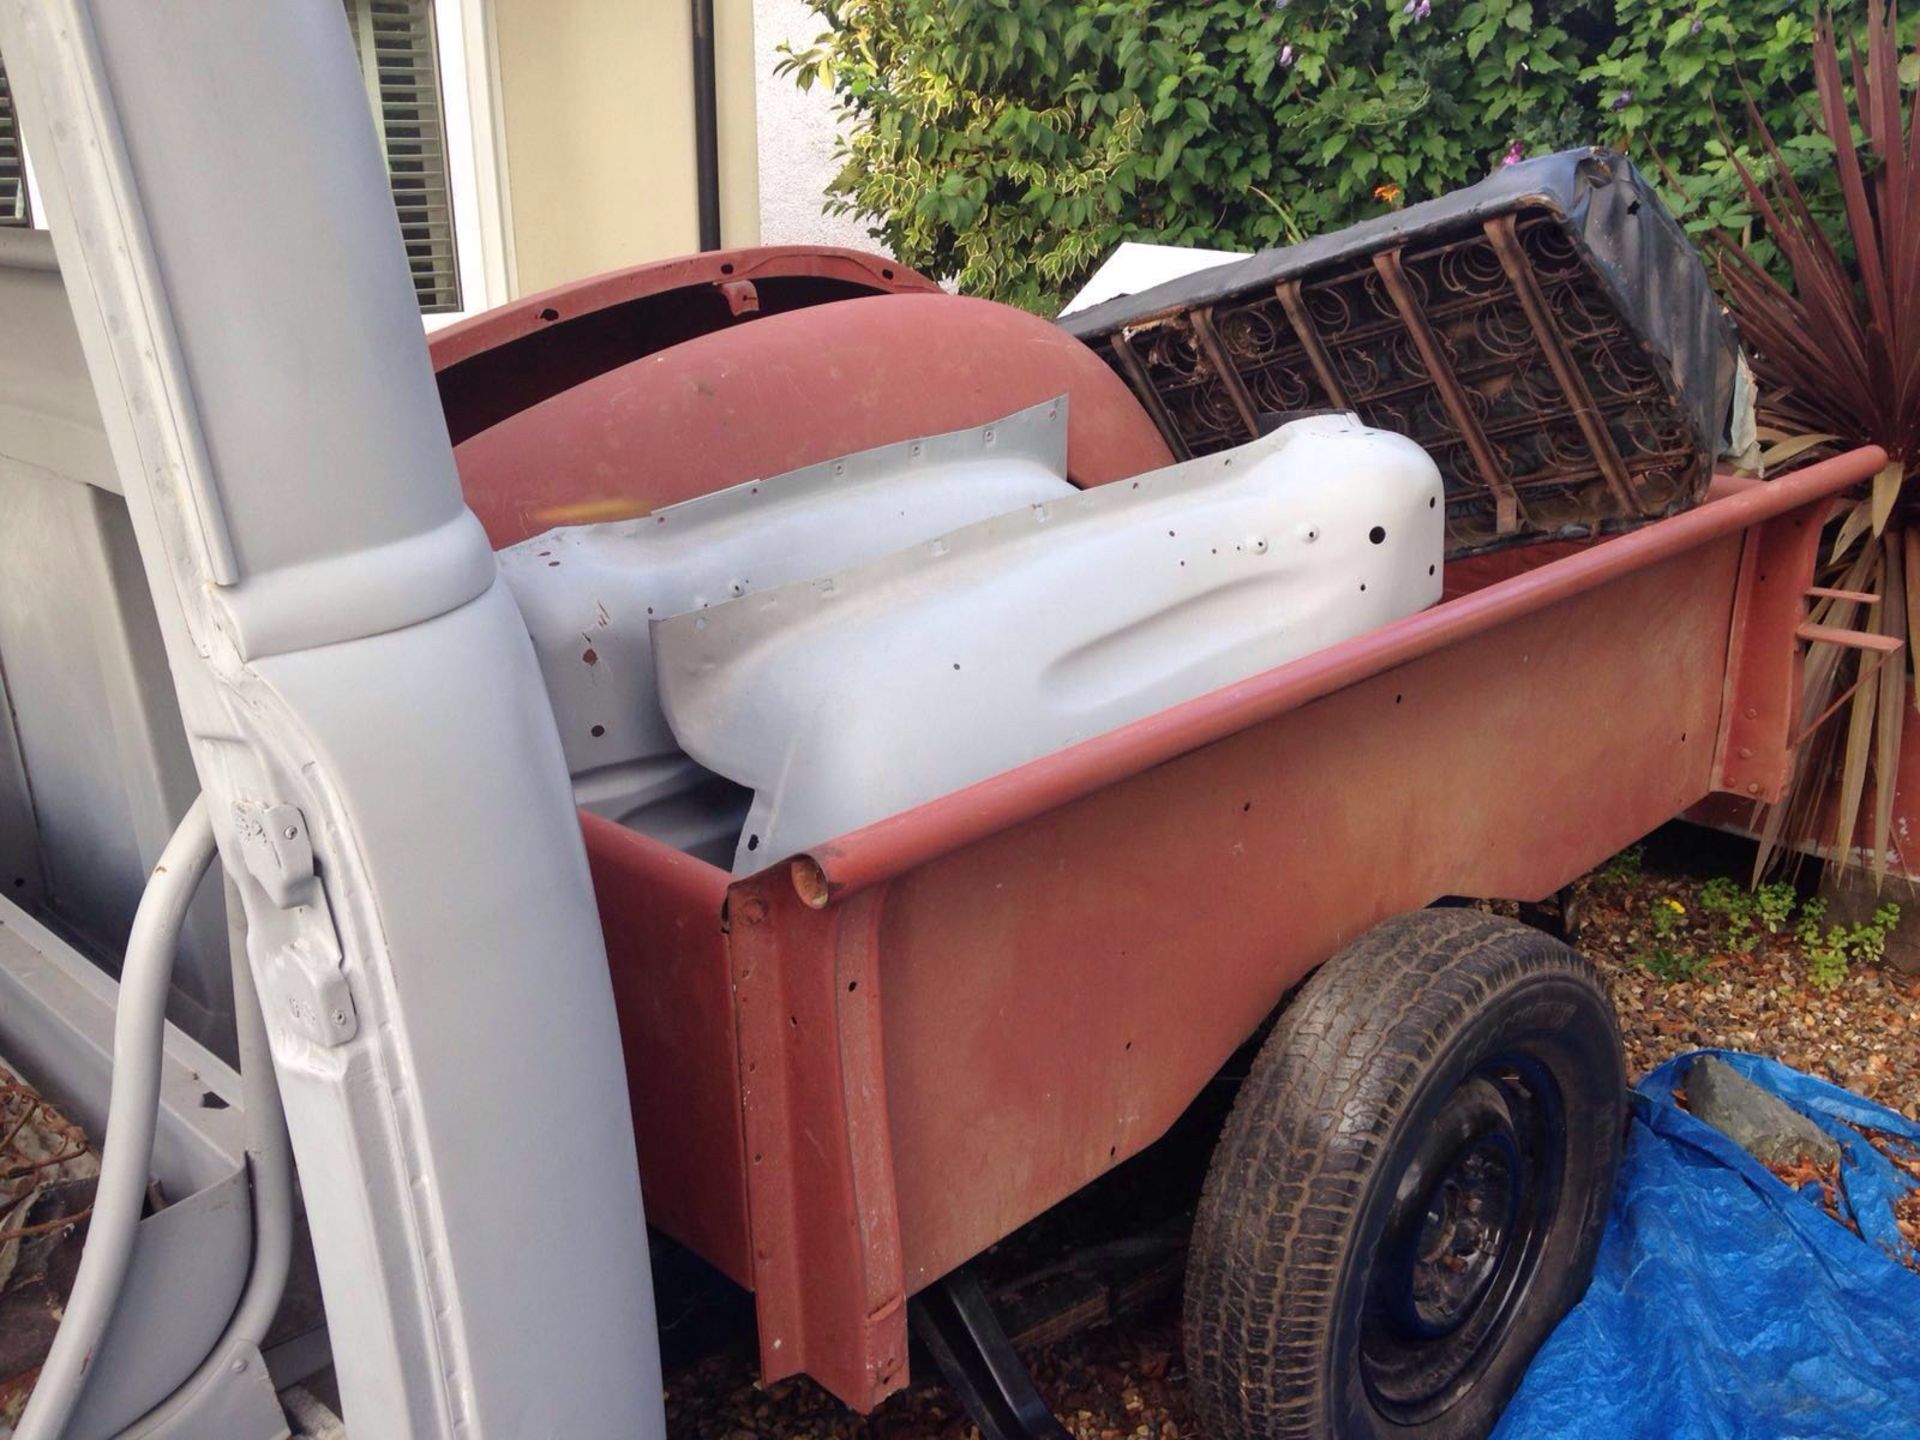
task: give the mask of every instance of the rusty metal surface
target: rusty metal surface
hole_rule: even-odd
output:
[[[648,1222],[680,1241],[739,1284],[753,1284],[734,1016],[724,919],[726,872],[583,810],[580,816],[606,946],[628,1077]]]
[[[1367,423],[1410,435],[1434,454],[1448,480],[1450,553],[1459,556],[1521,538],[1610,532],[1685,508],[1705,491],[1728,400],[1734,346],[1695,252],[1629,164],[1605,152],[1572,152],[1535,161],[1442,200],[1106,304],[1063,323],[1097,347],[1134,388],[1178,452],[1203,455],[1258,434],[1263,415],[1317,408],[1354,408]]]
[[[1708,791],[1739,539],[1729,536],[1422,656],[930,863],[888,885],[882,937],[888,1097],[907,1288],[918,1288],[1156,1138],[1295,982],[1378,920],[1452,894],[1541,898]],[[1650,653],[1643,636],[1657,617],[1666,643]]]
[[[1084,487],[1164,466],[1173,457],[1129,389],[1085,346],[1034,315],[989,302],[937,294],[902,294],[822,304],[703,335],[589,377],[473,436],[455,448],[463,489],[497,549],[559,525],[625,519],[701,494],[888,444],[976,426],[1062,394],[1070,396],[1069,479]]]
[[[715,251],[649,263],[572,282],[497,307],[433,333],[428,341],[451,437],[455,444],[513,413],[606,370],[740,321],[835,300],[886,293],[939,293],[935,283],[887,258],[834,247],[772,246]]]
[[[1814,576],[1818,540],[1830,505],[1812,505],[1760,530],[1744,551],[1732,626],[1723,709],[1715,756],[1715,791],[1770,803],[1781,798],[1792,772],[1804,654],[1797,635],[1806,605],[1806,591]]]
[[[1749,548],[1810,565],[1818,526],[1791,512],[1746,535],[1728,531],[1517,614],[933,860],[866,893],[886,896],[881,940],[888,1093],[906,1286],[912,1292],[1158,1136],[1293,983],[1379,919],[1450,894],[1540,899],[1713,788],[1737,578]],[[1747,639],[1791,657],[1790,627]],[[1780,724],[1794,707],[1783,691],[1771,720]]]
[[[907,1383],[907,1291],[896,1204],[896,1176],[882,1036],[884,990],[879,930],[884,897],[876,893],[823,913],[806,908],[776,870],[735,885],[730,896],[732,968],[740,1042],[739,1098],[745,1116],[759,1346],[763,1380],[805,1372],[856,1409],[866,1410]],[[956,975],[953,999],[970,1004],[972,982]]]
[[[1770,674],[1795,642],[1757,586],[1761,560],[1807,566],[1824,497],[1874,472],[1882,457],[1865,450],[1766,486],[1726,485],[1706,507],[1601,545],[1553,546],[1470,561],[1438,609],[1031,766],[827,847],[808,891],[780,866],[726,886],[720,871],[587,821],[637,1094],[665,1095],[708,1118],[642,1135],[649,1203],[683,1239],[713,1189],[732,1197],[743,1169],[765,1378],[806,1371],[853,1407],[867,1410],[903,1382],[904,1298],[1156,1138],[1293,982],[1380,917],[1448,894],[1541,897],[1723,783],[1721,729],[1729,695],[1761,695],[1750,679],[1727,689],[1736,609],[1746,610],[1742,644]],[[697,992],[681,1004],[675,966],[689,934],[700,957]],[[678,889],[660,911],[605,889],[666,881]],[[725,890],[727,994],[715,973],[711,908]],[[1773,686],[1764,727],[1782,726],[1795,698]],[[615,845],[637,863],[609,864]]]

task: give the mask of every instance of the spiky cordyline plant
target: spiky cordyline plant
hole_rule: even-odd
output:
[[[1853,256],[1848,262],[1820,226],[1757,109],[1749,103],[1749,122],[1769,162],[1763,180],[1739,167],[1750,200],[1791,275],[1791,288],[1779,283],[1733,236],[1720,235],[1714,248],[1730,309],[1751,353],[1771,460],[1781,463],[1830,447],[1879,444],[1891,458],[1867,491],[1842,507],[1824,563],[1824,584],[1880,596],[1878,605],[1824,599],[1812,618],[1841,628],[1865,627],[1906,640],[1920,635],[1920,532],[1915,480],[1920,474],[1920,95],[1902,105],[1895,6],[1869,5],[1865,59],[1850,38],[1845,73],[1830,11],[1815,24],[1814,67],[1822,124],[1830,140]],[[1843,868],[1850,856],[1871,771],[1875,780],[1872,822],[1874,876],[1885,875],[1911,650],[1876,668],[1858,652],[1815,646],[1806,666],[1802,727],[1824,713],[1845,685],[1860,680],[1844,715],[1819,731],[1803,749],[1789,794],[1762,820],[1758,875],[1789,845],[1819,840],[1830,815],[1832,854]]]

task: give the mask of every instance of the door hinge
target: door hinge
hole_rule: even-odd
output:
[[[308,1038],[328,1047],[343,1043],[357,1034],[357,1012],[341,966],[343,954],[324,886],[317,871],[307,823],[299,808],[285,803],[240,800],[233,807],[236,832],[248,874],[261,889],[270,908],[249,914],[249,945],[264,973],[263,1005]]]

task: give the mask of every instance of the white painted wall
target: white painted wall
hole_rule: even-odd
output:
[[[782,42],[802,49],[827,27],[803,0],[754,0],[760,235],[764,244],[821,243],[876,251],[881,246],[865,232],[867,222],[852,216],[829,216],[822,212],[827,186],[840,166],[835,157],[836,103],[830,91],[818,87],[803,93],[789,76],[774,75]]]

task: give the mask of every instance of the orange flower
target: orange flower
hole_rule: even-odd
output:
[[[1373,192],[1373,198],[1389,205],[1397,204],[1401,198],[1402,192],[1399,185],[1389,182],[1377,186]]]

